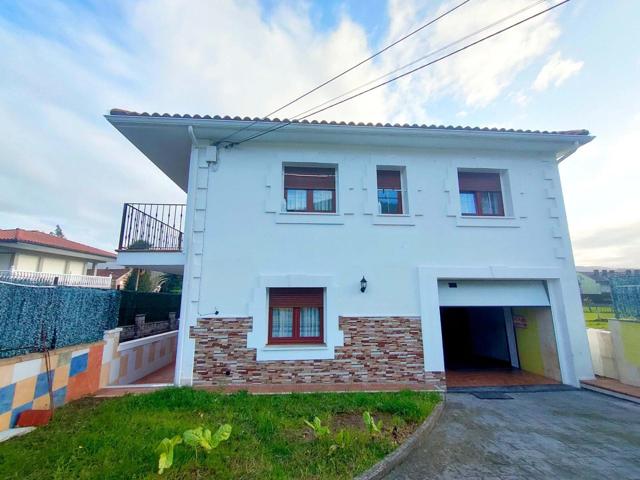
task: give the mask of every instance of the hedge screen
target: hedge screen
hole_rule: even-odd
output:
[[[640,275],[623,275],[610,277],[610,282],[615,313],[616,318],[640,318]]]
[[[121,290],[121,299],[118,326],[134,325],[135,321],[135,314],[146,314],[145,323],[167,321],[169,312],[175,312],[179,317],[181,298],[181,294],[141,292]]]
[[[51,349],[101,340],[105,330],[114,328],[117,324],[119,304],[119,292],[114,290],[104,290],[74,287],[41,287],[0,283],[0,359],[40,350],[42,345],[41,334],[43,328],[46,333],[47,347]]]

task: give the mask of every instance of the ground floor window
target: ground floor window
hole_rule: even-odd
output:
[[[320,288],[269,288],[269,344],[311,343],[322,343],[324,330],[323,306],[324,302],[324,289]]]

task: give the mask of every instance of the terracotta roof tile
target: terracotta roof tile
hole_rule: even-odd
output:
[[[268,118],[212,115],[155,113],[129,111],[123,109],[115,108],[110,111],[110,115],[121,116],[160,117],[173,118],[226,120],[252,122],[268,122],[275,123],[290,122],[296,124],[347,126],[376,127],[412,128],[416,128],[432,130],[448,130],[467,131],[513,133],[540,134],[573,135],[589,135],[589,131],[585,129],[558,131],[513,129],[480,127],[444,125],[408,124],[373,123],[353,122],[341,122],[321,120],[294,120],[274,118]]]
[[[59,249],[111,258],[117,258],[114,253],[106,251],[83,244],[54,236],[43,232],[32,230],[25,230],[17,228],[18,229],[0,229],[0,243],[27,243],[35,245],[45,246]]]
[[[112,276],[113,279],[118,279],[127,274],[132,270],[125,268],[121,268],[119,269],[97,269],[96,275],[102,277],[107,277]]]

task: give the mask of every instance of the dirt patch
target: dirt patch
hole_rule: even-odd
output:
[[[382,432],[383,436],[388,436],[394,439],[398,444],[401,443],[415,431],[418,425],[406,422],[399,417],[385,413],[374,413],[373,415],[376,422],[382,421]],[[331,430],[337,432],[343,429],[350,429],[366,432],[366,427],[363,421],[362,413],[353,412],[341,413],[334,415],[329,423]]]

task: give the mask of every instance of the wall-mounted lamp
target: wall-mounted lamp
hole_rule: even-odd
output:
[[[363,276],[360,282],[360,286],[361,286],[360,290],[363,294],[364,293],[367,287],[367,281],[365,277]]]

